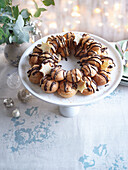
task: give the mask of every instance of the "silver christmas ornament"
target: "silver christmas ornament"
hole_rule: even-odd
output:
[[[12,116],[16,118],[20,117],[20,113],[18,109],[16,109],[12,111]]]
[[[12,98],[5,98],[3,101],[3,102],[5,106],[5,107],[10,108],[14,106],[14,102],[13,102]]]
[[[24,103],[28,102],[32,96],[30,92],[29,94],[29,91],[26,89],[21,90],[19,91],[17,97],[18,95],[18,99]]]

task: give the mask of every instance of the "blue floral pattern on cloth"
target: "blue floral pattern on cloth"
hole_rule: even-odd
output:
[[[12,118],[11,121],[11,128],[7,132],[3,134],[3,137],[5,141],[5,143],[7,143],[7,148],[11,150],[12,152],[16,152],[19,151],[32,144],[37,144],[35,143],[43,144],[41,143],[46,144],[48,145],[53,143],[56,136],[56,135],[53,129],[55,129],[52,127],[57,126],[58,122],[59,124],[58,117],[59,116],[49,113],[44,115],[44,112],[43,114],[39,113],[39,109],[38,106],[34,107],[33,105],[31,108],[27,108],[25,111],[25,114],[23,119],[22,117],[16,118]],[[8,143],[12,144],[10,146]],[[10,140],[12,142],[9,142]],[[14,129],[15,127],[15,131]]]
[[[109,152],[108,153],[107,145],[105,144],[99,144],[99,146],[94,146],[93,150],[92,148],[92,153],[90,153],[90,155],[85,154],[79,158],[79,162],[82,163],[84,169],[87,170],[85,169],[102,170],[100,169],[105,170],[121,170],[128,169],[128,164],[127,160],[125,160],[121,154],[115,154],[113,155],[111,151]]]
[[[119,100],[120,96],[121,95],[119,95],[121,91],[120,89],[116,88],[114,91],[104,98],[104,100],[107,102],[105,103],[110,102],[110,99],[112,103],[116,103],[115,102],[117,103],[119,101],[120,103],[120,98]],[[86,106],[91,106],[92,105],[97,104],[97,101],[96,103],[86,104]],[[116,98],[116,100],[113,99]],[[99,100],[99,102],[100,102],[100,101]]]
[[[115,97],[120,93],[120,89],[116,88],[118,89],[115,89],[112,93],[105,97],[105,99],[113,99],[113,97]]]

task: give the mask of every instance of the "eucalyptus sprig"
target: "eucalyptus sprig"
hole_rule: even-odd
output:
[[[40,13],[43,12],[47,10],[46,8],[39,8],[37,3],[36,0],[33,0],[33,1],[35,5],[36,11],[34,15],[34,17],[38,17],[42,14]],[[54,0],[43,0],[42,3],[46,6],[55,5],[55,4]]]
[[[31,32],[33,31],[33,27],[31,24],[30,20],[32,16],[28,9],[23,9],[20,11],[18,5],[13,6],[12,4],[12,0],[0,0],[0,44],[5,43],[9,44],[10,43],[16,43],[20,44],[24,42],[29,42],[29,34],[30,30]],[[46,11],[48,9],[43,8],[40,8],[37,3],[36,0],[33,0],[35,5],[36,11],[34,15],[34,17],[38,17],[40,16],[42,12]],[[41,2],[46,6],[55,5],[54,0],[44,0],[42,1]]]

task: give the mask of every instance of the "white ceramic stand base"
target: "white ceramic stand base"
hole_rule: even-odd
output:
[[[64,116],[65,117],[66,117],[70,118],[75,116],[79,113],[80,107],[78,106],[74,107],[64,106],[59,106],[59,108],[60,114]]]

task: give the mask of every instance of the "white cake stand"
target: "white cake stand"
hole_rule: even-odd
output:
[[[108,86],[103,86],[99,88],[99,91],[92,95],[87,96],[81,95],[83,94],[78,93],[74,96],[70,98],[63,98],[56,93],[50,94],[44,93],[38,85],[32,84],[29,80],[27,76],[27,72],[30,67],[29,63],[28,62],[28,55],[32,52],[34,47],[38,44],[40,44],[43,42],[41,41],[46,42],[47,39],[50,35],[43,38],[39,40],[33,44],[25,51],[20,60],[18,69],[21,80],[26,89],[27,89],[35,96],[44,101],[54,104],[58,105],[61,114],[66,117],[72,117],[78,114],[79,110],[81,105],[83,105],[98,101],[98,100],[102,99],[113,91],[114,91],[120,82],[122,76],[123,68],[122,61],[119,55],[116,50],[112,47],[111,43],[110,43],[103,39],[95,35],[90,34],[95,40],[96,41],[102,43],[102,45],[107,46],[108,48],[108,52],[110,57],[113,58],[114,62],[115,62],[116,66],[112,72],[111,76],[111,80]],[[73,59],[70,55],[67,62],[65,61],[61,62],[61,63],[64,68],[65,69],[70,70],[70,69],[78,67],[76,61],[75,56]],[[74,32],[75,35],[79,34],[81,35],[85,32]],[[53,34],[56,35],[62,35],[65,33],[60,33],[58,34]]]

